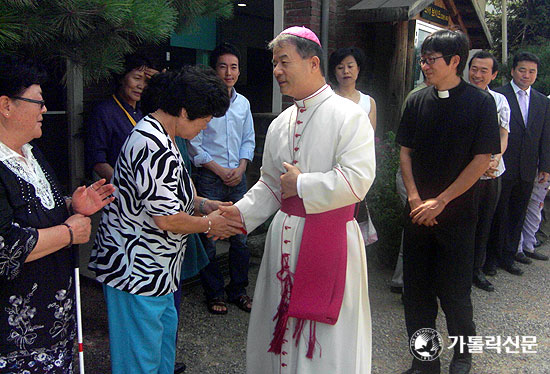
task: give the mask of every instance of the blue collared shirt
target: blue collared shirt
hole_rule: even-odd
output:
[[[223,167],[230,168],[237,168],[241,159],[245,159],[252,161],[254,155],[255,141],[254,126],[249,102],[243,95],[239,94],[233,88],[229,109],[223,117],[214,118],[208,123],[207,128],[199,133],[195,138],[190,141],[189,155],[194,165],[198,167],[213,160]]]
[[[125,113],[117,104],[111,96],[108,99],[98,104],[94,109],[87,122],[86,151],[86,164],[88,169],[92,170],[97,163],[107,163],[114,168],[117,159],[123,144],[133,128],[132,124]],[[117,95],[116,96],[121,104],[137,123],[144,117],[137,103],[136,110]]]

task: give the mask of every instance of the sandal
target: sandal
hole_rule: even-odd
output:
[[[244,311],[249,313],[251,312],[252,298],[251,298],[247,295],[242,295],[230,303],[234,304],[240,309]]]
[[[221,298],[214,298],[212,299],[207,301],[207,307],[208,311],[212,314],[219,315],[224,315],[228,313],[228,310],[227,305],[223,299]],[[216,307],[226,308],[221,310],[214,309]]]

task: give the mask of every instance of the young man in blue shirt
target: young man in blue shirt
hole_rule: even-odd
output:
[[[255,141],[253,121],[249,101],[243,96],[237,93],[234,87],[240,75],[239,65],[240,53],[234,46],[228,43],[222,43],[211,54],[210,63],[227,87],[230,98],[230,107],[223,117],[213,118],[204,130],[190,142],[190,158],[198,170],[195,182],[198,195],[215,200],[237,202],[247,191],[245,172],[248,162],[253,160]],[[246,295],[246,287],[248,283],[249,251],[246,244],[246,235],[240,234],[230,238],[229,260],[230,282],[225,288],[229,302],[234,303],[241,309],[249,312],[252,306],[252,299]],[[215,241],[203,235],[201,237],[211,263],[201,271],[201,279],[207,300],[208,310],[214,314],[227,314],[227,307],[224,300],[224,280],[219,268],[215,261],[216,249]]]

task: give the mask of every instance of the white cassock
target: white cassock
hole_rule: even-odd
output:
[[[264,148],[261,178],[236,205],[242,214],[249,233],[276,212],[267,235],[264,253],[256,285],[247,339],[247,374],[369,374],[371,367],[371,327],[365,246],[357,222],[353,220],[346,223],[347,241],[347,266],[345,290],[338,320],[334,326],[316,322],[316,335],[317,343],[313,359],[306,358],[309,329],[309,321],[297,347],[292,336],[296,322],[295,318],[289,318],[281,355],[268,352],[275,327],[274,317],[281,300],[281,281],[277,278],[283,254],[288,254],[290,271],[295,272],[305,218],[287,215],[279,210],[281,205],[280,176],[284,173],[283,162],[293,163],[302,173],[300,179],[300,191],[307,214],[312,214],[325,212],[360,202],[365,196],[375,177],[374,133],[366,114],[357,104],[336,94],[326,85],[304,100],[297,101],[274,120],[268,130]],[[326,236],[331,236],[331,227],[326,227]]]

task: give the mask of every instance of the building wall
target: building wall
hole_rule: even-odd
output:
[[[396,130],[398,125],[401,105],[407,92],[412,88],[414,62],[414,39],[415,19],[422,19],[419,15],[408,21],[380,22],[367,22],[351,14],[348,9],[357,4],[360,0],[329,0],[330,8],[328,45],[322,46],[327,48],[329,55],[338,48],[353,46],[362,48],[366,52],[367,60],[363,68],[362,80],[357,84],[360,90],[372,96],[377,101],[377,135],[381,135],[388,130]],[[311,28],[319,37],[321,33],[321,16],[322,0],[284,0],[284,26],[301,25]],[[445,0],[436,0],[433,4],[446,9]],[[452,29],[458,28],[450,18],[447,28]]]

